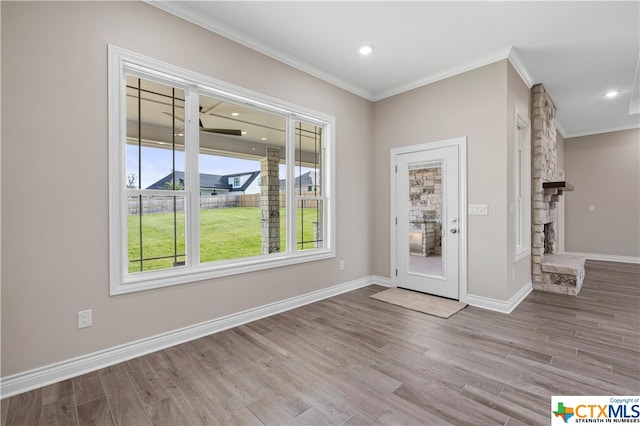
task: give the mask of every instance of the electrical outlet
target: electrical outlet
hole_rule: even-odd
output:
[[[344,260],[340,260],[339,263],[339,270],[344,270],[345,266]]]
[[[79,311],[78,314],[78,328],[84,328],[92,326],[92,310],[85,310],[83,311]]]

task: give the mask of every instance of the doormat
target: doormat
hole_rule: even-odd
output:
[[[467,304],[457,301],[430,295],[414,291],[397,288],[391,288],[369,296],[374,299],[416,311],[443,318],[448,318],[462,309],[467,306]]]

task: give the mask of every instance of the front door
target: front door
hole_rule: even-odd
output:
[[[461,226],[460,209],[460,147],[455,144],[428,149],[422,144],[416,152],[408,149],[395,153],[395,185],[396,259],[395,284],[400,287],[453,299],[459,299],[460,257],[460,231]]]

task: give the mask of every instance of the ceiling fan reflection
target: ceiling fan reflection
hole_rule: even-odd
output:
[[[239,136],[243,135],[240,129],[213,128],[204,127],[201,119],[199,117],[199,130],[202,132],[221,134],[226,135]],[[184,123],[184,118],[172,114],[168,112],[163,112],[163,113],[172,117],[179,121]],[[176,133],[177,136],[184,136],[183,129]],[[200,113],[202,113],[202,105],[199,108]]]

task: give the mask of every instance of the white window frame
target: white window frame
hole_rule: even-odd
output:
[[[335,257],[335,205],[334,201],[335,185],[335,117],[249,90],[123,49],[108,45],[109,70],[108,83],[109,111],[109,180],[110,294],[115,295],[285,266]],[[199,258],[198,157],[197,119],[192,119],[185,129],[185,165],[189,175],[184,191],[171,191],[171,195],[186,196],[185,204],[190,206],[185,215],[187,222],[185,231],[186,237],[187,260],[185,266],[166,269],[132,273],[128,273],[127,226],[126,146],[126,75],[134,75],[185,90],[185,117],[197,116],[199,95],[209,95],[285,117],[288,123],[287,129],[294,120],[301,121],[323,127],[324,171],[321,184],[323,188],[322,201],[324,206],[323,243],[321,248],[301,251],[296,250],[296,202],[294,192],[293,177],[295,162],[293,155],[287,155],[287,192],[286,197],[287,219],[287,250],[281,253],[200,264]],[[287,149],[293,150],[294,134],[287,131]]]
[[[515,255],[515,261],[523,259],[531,254],[531,148],[530,123],[529,119],[516,108],[514,114],[514,193]]]

